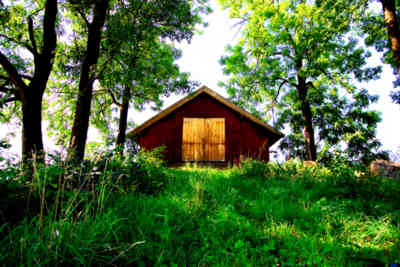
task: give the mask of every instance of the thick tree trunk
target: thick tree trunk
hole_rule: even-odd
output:
[[[68,161],[72,160],[79,161],[83,160],[89,124],[93,88],[95,68],[98,61],[100,48],[101,38],[108,8],[109,0],[97,0],[94,9],[94,16],[92,21],[89,26],[88,37],[85,57],[82,64],[81,69],[79,86],[79,90],[74,120],[69,148]]]
[[[43,92],[35,92],[27,94],[26,93],[22,101],[22,157],[24,165],[30,166],[32,164],[31,160],[36,160],[36,162],[43,163],[44,159],[44,153],[42,137],[42,104]]]
[[[302,113],[303,118],[304,122],[304,133],[306,144],[306,148],[307,160],[314,161],[316,160],[316,149],[314,133],[313,125],[312,120],[312,114],[310,104],[307,99],[307,87],[306,83],[304,79],[298,76],[298,82],[297,89],[300,97]]]
[[[42,51],[37,51],[36,42],[32,36],[31,39],[32,45],[35,51],[34,56],[34,60],[35,66],[33,78],[29,86],[24,88],[25,92],[21,95],[23,120],[22,141],[22,157],[24,163],[34,158],[37,162],[44,163],[44,152],[42,134],[42,103],[43,97],[51,71],[52,71],[57,41],[56,28],[56,20],[58,9],[57,0],[47,0],[45,8],[45,13],[43,23],[43,40]]]
[[[129,87],[125,87],[123,93],[122,101],[122,105],[120,107],[120,112],[119,125],[118,134],[116,142],[116,146],[121,148],[120,153],[123,155],[126,138],[127,123],[128,117],[129,104],[131,96],[130,88]]]
[[[391,44],[391,48],[393,53],[397,69],[397,72],[399,76],[400,74],[400,28],[399,21],[396,15],[396,5],[395,0],[380,0],[382,5],[384,18],[388,34],[389,39]]]
[[[42,137],[42,100],[53,65],[57,40],[56,29],[56,19],[58,11],[58,7],[57,0],[46,0],[43,24],[43,38],[41,51],[38,50],[35,38],[33,24],[31,18],[29,21],[29,33],[31,45],[27,46],[33,55],[34,61],[34,71],[32,79],[28,87],[17,70],[7,58],[6,56],[0,53],[0,64],[7,73],[18,92],[22,105],[22,157],[24,169],[32,170],[32,162],[34,159],[39,162],[44,162],[44,153]]]

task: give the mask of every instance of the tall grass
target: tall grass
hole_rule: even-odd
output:
[[[221,170],[194,167],[178,169],[167,169],[154,157],[146,155],[133,167],[127,167],[131,162],[110,161],[98,174],[98,179],[93,185],[69,190],[59,182],[52,198],[47,196],[37,215],[12,225],[3,225],[3,238],[0,242],[0,261],[12,265],[51,265],[56,264],[117,266],[134,264],[141,266],[161,265],[170,266],[230,266],[354,266],[381,265],[400,261],[400,181],[380,179],[375,177],[357,177],[352,169],[342,166],[326,167],[305,167],[299,163],[291,162],[281,165],[248,161],[240,168]],[[133,187],[123,186],[120,182],[129,171],[118,174],[123,169],[132,171]],[[37,178],[49,176],[51,167],[39,172]],[[43,197],[51,185],[44,188],[38,185],[37,190]],[[80,177],[84,181],[84,173]]]
[[[0,184],[3,192],[0,214],[4,216],[0,220],[5,223],[0,228],[1,245],[0,250],[0,262],[15,265],[49,265],[55,263],[87,265],[98,263],[107,265],[116,262],[126,251],[143,242],[120,242],[118,236],[119,222],[124,219],[114,215],[115,211],[105,209],[107,203],[111,203],[114,196],[128,194],[138,191],[149,194],[159,191],[165,182],[164,165],[159,158],[158,151],[148,153],[140,152],[136,159],[117,157],[101,157],[91,162],[87,161],[79,165],[66,165],[63,161],[57,160],[47,167],[34,165],[33,177],[29,178],[21,176],[17,179],[3,179]],[[14,208],[20,209],[15,216],[6,213],[13,213],[12,207],[7,207],[5,201],[12,203]],[[26,213],[22,221],[15,223],[16,220],[21,219],[21,211]]]

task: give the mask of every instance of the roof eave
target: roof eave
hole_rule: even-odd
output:
[[[206,93],[213,98],[227,106],[236,112],[246,117],[251,121],[267,130],[275,136],[274,141],[271,145],[277,141],[284,136],[284,134],[265,123],[251,114],[245,110],[235,105],[231,102],[205,86],[202,86],[201,88],[182,99],[151,118],[133,130],[127,133],[127,137],[132,138],[136,135],[140,134],[144,130],[154,123],[160,120],[196,97],[202,93]]]

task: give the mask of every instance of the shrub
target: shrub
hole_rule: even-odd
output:
[[[163,148],[162,146],[151,151],[140,150],[137,157],[137,165],[140,166],[141,175],[138,178],[139,186],[138,188],[140,192],[147,193],[156,193],[166,184],[165,165],[164,161],[161,159]]]
[[[248,158],[242,162],[242,165],[240,169],[241,174],[247,177],[249,177],[266,178],[270,173],[269,166],[263,162]]]
[[[67,164],[57,155],[50,155],[51,162],[47,165],[35,165],[33,177],[20,176],[18,168],[14,166],[9,168],[5,171],[0,172],[0,222],[15,222],[34,215],[40,214],[40,216],[53,212],[59,215],[64,211],[79,213],[84,209],[93,214],[97,213],[101,205],[112,192],[126,193],[136,192],[148,194],[156,194],[166,183],[165,166],[160,156],[162,148],[151,151],[141,151],[135,156],[122,157],[117,153],[99,153],[97,159],[83,161],[79,164]],[[10,179],[10,175],[15,176]]]

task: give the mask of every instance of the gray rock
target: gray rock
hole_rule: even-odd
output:
[[[385,161],[387,160],[375,160],[377,161],[373,161],[370,165],[370,172],[374,175],[382,177],[388,177],[396,179],[400,179],[400,163]]]

